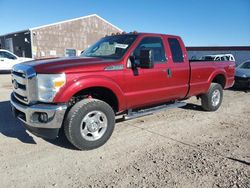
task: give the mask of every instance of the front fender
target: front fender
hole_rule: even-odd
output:
[[[64,103],[68,102],[71,98],[73,96],[77,93],[85,89],[93,87],[103,87],[110,90],[114,93],[118,100],[119,111],[125,110],[126,106],[126,102],[125,97],[121,89],[117,83],[111,79],[104,76],[99,75],[97,76],[85,76],[75,79],[71,79],[69,78],[66,85],[62,87],[55,97],[53,101],[53,102],[58,103]]]

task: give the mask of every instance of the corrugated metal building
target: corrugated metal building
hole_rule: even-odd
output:
[[[193,57],[199,58],[200,57],[206,55],[226,54],[233,54],[237,65],[247,60],[250,60],[250,46],[219,46],[215,47],[209,46],[211,47],[187,47],[188,55],[190,59]]]
[[[0,47],[8,50],[14,53],[19,56],[26,57],[40,58],[60,56],[70,56],[79,55],[81,51],[87,48],[88,46],[102,37],[108,34],[119,32],[123,31],[99,16],[95,14],[91,15],[73,19],[55,23],[38,27],[28,29],[23,31],[15,32],[0,36]]]

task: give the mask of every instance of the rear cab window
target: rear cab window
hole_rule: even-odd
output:
[[[183,50],[182,52],[181,46],[179,42],[176,38],[168,38],[168,41],[170,49],[172,56],[173,62],[176,63],[183,63],[184,61]]]

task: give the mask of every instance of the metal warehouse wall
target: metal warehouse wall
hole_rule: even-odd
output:
[[[18,56],[21,57],[31,57],[31,45],[30,32],[29,30],[25,30],[25,31],[13,33],[2,36],[0,36],[1,44],[1,48],[8,50],[12,52]],[[12,40],[9,42],[13,43],[11,45],[11,47],[6,46],[6,42],[7,40]]]
[[[4,37],[2,36],[0,36],[0,49],[3,49],[4,47]]]
[[[250,60],[250,51],[188,51],[189,60],[190,58],[191,60],[192,56],[196,56],[198,58],[204,55],[208,55],[225,54],[233,54],[235,58],[236,62],[237,65],[247,60]]]
[[[75,49],[78,54],[85,49],[91,44],[107,34],[121,31],[96,16],[93,16],[85,18],[76,20],[62,23],[54,25],[43,27],[35,29],[32,29],[33,37],[32,52],[33,50],[33,57],[38,58],[60,56],[65,56],[65,49]]]

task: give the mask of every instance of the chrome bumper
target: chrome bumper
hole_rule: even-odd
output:
[[[17,100],[12,93],[11,96],[11,100],[10,100],[12,107],[12,111],[14,115],[14,116],[21,120],[21,121],[27,125],[32,128],[36,128],[55,129],[59,129],[62,125],[64,117],[67,107],[65,104],[61,105],[41,104],[36,104],[28,106],[29,105],[24,105]],[[40,119],[39,121],[39,114],[42,113],[46,113],[49,121],[43,122],[42,123]]]

